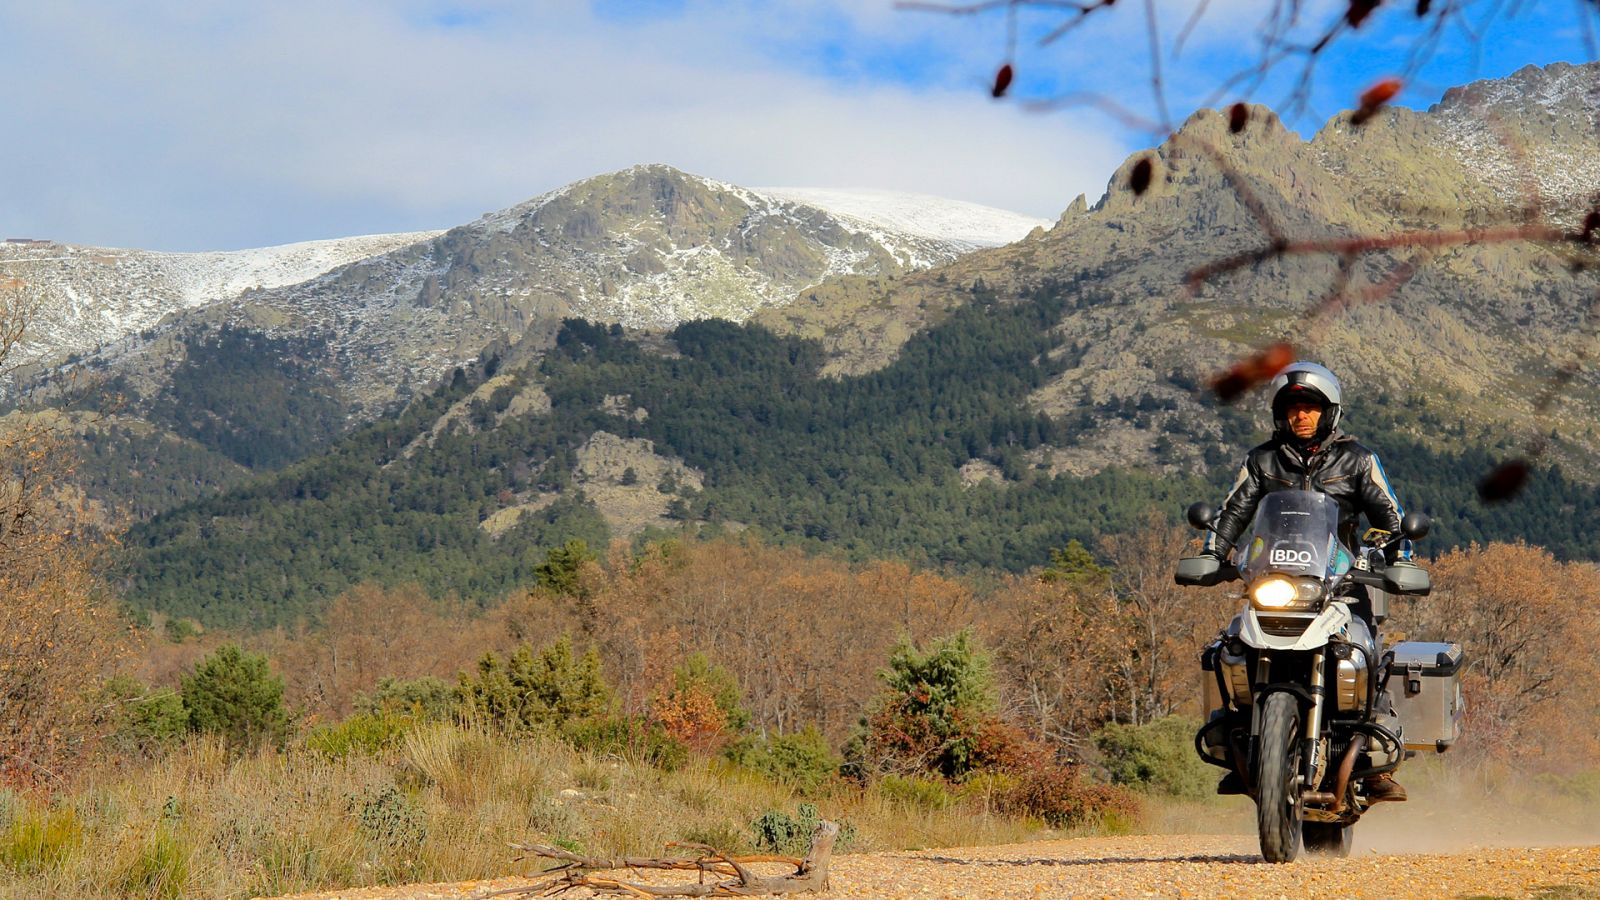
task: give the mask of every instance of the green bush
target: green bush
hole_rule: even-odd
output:
[[[636,719],[617,717],[595,717],[586,719],[571,720],[560,726],[559,733],[564,740],[578,750],[601,755],[612,755],[643,762],[669,772],[679,770],[688,760],[688,749],[657,725]]]
[[[984,733],[993,730],[996,703],[990,659],[976,644],[969,632],[965,630],[938,641],[923,652],[904,639],[893,649],[887,669],[879,673],[884,686],[864,721],[864,733],[852,744],[852,768],[865,774],[876,772],[911,773],[925,771],[960,780],[983,764]]]
[[[593,647],[580,658],[574,656],[570,638],[563,637],[535,655],[530,645],[524,644],[503,661],[492,651],[479,660],[477,676],[460,675],[459,690],[466,708],[482,720],[510,732],[525,731],[541,725],[560,725],[565,722],[602,716],[610,706],[610,692],[601,674],[599,654]]]
[[[554,842],[559,839],[578,832],[584,826],[581,817],[568,806],[563,804],[554,798],[546,797],[533,802],[528,809],[527,822],[530,830]]]
[[[879,794],[887,799],[909,806],[929,810],[937,810],[949,808],[955,801],[948,787],[942,780],[921,776],[886,775],[874,785]]]
[[[458,686],[438,677],[425,676],[413,679],[382,678],[371,694],[359,694],[354,704],[359,711],[374,715],[396,715],[407,716],[423,721],[449,721],[455,717],[461,706],[461,692]]]
[[[804,792],[815,791],[834,777],[839,769],[840,761],[816,726],[808,726],[800,732],[771,736],[763,740],[747,740],[730,747],[725,755],[732,761]]]
[[[394,747],[400,739],[417,724],[417,720],[407,715],[360,713],[340,722],[317,727],[308,734],[305,742],[307,748],[334,758],[342,758],[354,753],[374,755]]]
[[[1095,734],[1095,743],[1102,756],[1102,763],[1113,783],[1185,798],[1199,799],[1210,794],[1216,781],[1215,771],[1197,757],[1192,739],[1200,723],[1184,717],[1169,716],[1144,725],[1107,724]]]
[[[290,731],[290,716],[283,702],[284,682],[269,671],[267,657],[247,652],[229,643],[196,664],[194,672],[182,679],[181,697],[192,730],[219,733],[236,749],[252,748],[263,743],[282,744]]]
[[[782,810],[769,810],[756,818],[751,824],[754,846],[765,852],[793,856],[803,856],[809,849],[811,838],[821,821],[819,810],[814,804],[803,803],[798,805],[794,816]],[[854,842],[855,830],[850,823],[841,821],[839,834],[834,845],[836,851],[844,851]]]
[[[189,714],[177,692],[169,688],[151,690],[132,676],[118,675],[108,680],[101,691],[102,707],[107,709],[106,723],[110,730],[108,740],[113,751],[144,756],[158,756],[178,744],[189,731]]]
[[[0,838],[0,864],[20,875],[35,875],[59,867],[65,857],[83,841],[83,828],[75,812],[71,808],[43,811],[30,809],[16,811],[9,826]]]
[[[122,892],[125,896],[165,900],[182,896],[188,876],[191,851],[168,824],[157,827],[151,838],[145,842],[120,879]]]
[[[351,799],[350,805],[360,831],[367,840],[384,848],[410,850],[421,846],[426,839],[428,830],[426,814],[419,804],[397,787],[390,785],[378,790],[367,792]]]

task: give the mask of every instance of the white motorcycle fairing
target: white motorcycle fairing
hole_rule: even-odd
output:
[[[1245,613],[1239,636],[1245,644],[1258,649],[1269,650],[1309,651],[1325,646],[1333,635],[1343,632],[1353,619],[1348,604],[1341,602],[1331,602],[1311,621],[1303,632],[1296,636],[1277,636],[1266,633],[1260,624],[1258,611],[1252,607]]]

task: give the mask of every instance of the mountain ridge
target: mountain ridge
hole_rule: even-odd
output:
[[[543,352],[562,317],[574,316],[637,327],[668,328],[684,320],[712,317],[741,321],[763,306],[788,304],[796,292],[835,275],[854,272],[890,274],[954,258],[976,244],[971,233],[958,240],[888,231],[857,203],[851,217],[657,165],[642,165],[574,183],[428,238],[338,267],[305,282],[248,292],[174,315],[150,336],[131,335],[95,354],[88,365],[124,375],[140,397],[163,389],[162,374],[185,343],[179,335],[217,326],[313,336],[325,344],[321,362],[340,371],[345,402],[355,418],[369,418],[494,346],[523,345],[529,353]],[[993,210],[978,220],[994,242],[1032,230],[1038,221]],[[882,194],[925,211],[944,205],[971,214],[974,205]]]
[[[1059,415],[1151,397],[1176,407],[1135,431],[1111,422],[1098,446],[1050,456],[1045,465],[1082,473],[1154,449],[1164,436],[1180,444],[1181,466],[1199,465],[1199,454],[1181,452],[1183,441],[1213,441],[1219,432],[1209,424],[1196,388],[1173,387],[1169,374],[1193,386],[1267,343],[1287,340],[1357,384],[1378,384],[1393,394],[1450,396],[1472,428],[1489,428],[1533,438],[1557,430],[1554,458],[1574,464],[1600,449],[1593,425],[1600,378],[1585,368],[1573,403],[1547,414],[1535,409],[1536,384],[1585,352],[1584,312],[1599,286],[1593,266],[1576,272],[1560,249],[1515,242],[1460,246],[1423,256],[1403,248],[1352,258],[1346,297],[1377,290],[1381,302],[1355,303],[1338,315],[1313,314],[1343,277],[1332,254],[1286,255],[1212,279],[1192,293],[1183,283],[1184,273],[1227,256],[1268,246],[1272,239],[1231,181],[1237,177],[1285,238],[1301,240],[1522,224],[1521,194],[1512,199],[1503,170],[1459,149],[1474,136],[1473,108],[1510,136],[1509,154],[1542,161],[1540,171],[1584,173],[1596,168],[1600,150],[1592,114],[1600,65],[1559,65],[1454,89],[1431,113],[1391,108],[1358,129],[1343,112],[1306,141],[1290,131],[1266,107],[1249,107],[1249,123],[1241,134],[1230,133],[1226,114],[1197,110],[1170,141],[1128,157],[1095,205],[1075,202],[1052,228],[1001,248],[977,251],[935,270],[879,281],[851,277],[828,283],[786,308],[764,311],[756,320],[778,332],[822,340],[831,374],[866,373],[888,364],[904,341],[970,300],[975,285],[1015,297],[1049,283],[1092,283],[1102,300],[1070,309],[1058,327],[1084,354],[1082,361],[1034,394],[1035,409]],[[1595,201],[1562,178],[1547,179],[1542,212],[1550,221],[1570,223]],[[1152,184],[1141,197],[1128,189],[1128,172],[1143,158],[1154,162]],[[1416,272],[1393,292],[1377,287],[1415,261]],[[1227,158],[1226,169],[1213,164],[1202,144]],[[1537,98],[1519,107],[1519,91]]]

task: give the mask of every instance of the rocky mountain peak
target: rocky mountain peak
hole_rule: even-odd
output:
[[[491,345],[541,347],[564,317],[663,330],[691,320],[714,318],[744,321],[760,309],[791,303],[798,294],[832,278],[848,275],[891,276],[949,261],[979,245],[1019,239],[1043,221],[937,198],[855,192],[762,193],[653,163],[588,178],[424,240],[345,265],[309,281],[257,290],[178,316],[164,327],[173,334],[223,325],[283,335],[312,335],[327,347],[327,364],[340,373],[357,416],[373,415],[417,384],[424,384],[475,358]],[[138,368],[155,346],[171,348],[182,342],[130,339],[103,355]],[[944,222],[940,228],[901,229],[896,222]],[[163,375],[148,380],[159,388]]]
[[[1577,64],[1558,62],[1545,66],[1526,66],[1503,78],[1482,80],[1447,89],[1440,101],[1429,108],[1428,112],[1434,114],[1464,113],[1480,117],[1486,113],[1519,116],[1591,111],[1600,108],[1600,62]]]

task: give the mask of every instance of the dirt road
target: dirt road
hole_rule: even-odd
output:
[[[1115,897],[1270,897],[1414,898],[1496,897],[1600,898],[1600,846],[1470,849],[1452,852],[1383,855],[1368,848],[1344,860],[1305,859],[1290,865],[1263,864],[1251,836],[1146,835],[1037,842],[1006,846],[838,856],[832,864],[832,890],[818,898]],[[301,898],[356,900],[458,900],[529,882],[525,878],[311,894]]]

